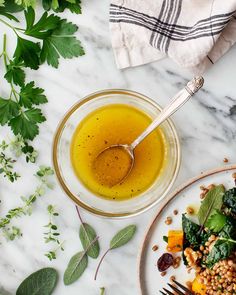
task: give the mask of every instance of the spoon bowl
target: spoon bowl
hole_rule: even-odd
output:
[[[115,185],[123,182],[130,173],[133,167],[134,163],[134,151],[131,145],[123,144],[116,145],[112,145],[101,151],[96,158],[93,164],[94,166],[95,175],[98,181],[103,185],[111,187]]]
[[[175,95],[171,101],[162,111],[159,115],[130,145],[126,144],[111,145],[100,152],[95,159],[93,163],[96,177],[101,184],[111,187],[115,185],[120,184],[128,177],[134,165],[135,160],[134,149],[154,130],[187,102],[203,85],[204,81],[203,77],[199,76],[189,81],[186,86]]]

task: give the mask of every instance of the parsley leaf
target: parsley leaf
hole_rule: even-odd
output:
[[[17,46],[14,55],[16,62],[22,61],[23,60],[26,67],[29,67],[33,69],[38,69],[40,64],[39,57],[40,49],[41,51],[39,44],[22,38],[18,36],[17,39]]]
[[[223,214],[217,210],[210,216],[206,223],[206,227],[210,229],[211,230],[216,233],[220,232],[225,225],[227,221],[227,217]]]
[[[41,53],[41,61],[43,62],[47,61],[48,64],[53,66],[53,67],[57,68],[59,64],[59,57],[61,56],[66,59],[67,58],[71,59],[71,58],[80,56],[84,55],[84,51],[81,45],[81,42],[72,35],[77,31],[78,27],[71,23],[69,23],[65,20],[61,20],[59,28],[53,31],[52,35],[43,41],[43,47]]]
[[[14,134],[17,135],[19,134],[25,139],[33,140],[35,137],[39,132],[39,128],[37,124],[40,123],[44,122],[46,119],[43,115],[40,109],[32,108],[28,110],[20,113],[19,115],[14,118],[10,120],[9,124]]]
[[[4,125],[11,119],[19,113],[19,108],[16,102],[12,101],[11,99],[7,100],[2,98],[0,98],[0,124],[3,125]]]
[[[81,12],[81,0],[43,0],[42,2],[45,10],[49,10],[52,9],[57,12],[62,12],[66,9],[68,9],[73,13],[80,14]]]
[[[12,59],[8,65],[7,64],[7,69],[8,69],[4,77],[9,83],[13,82],[15,85],[19,85],[20,86],[24,85],[25,79],[25,73],[22,68],[23,64],[22,62],[17,62],[14,60],[13,62]]]
[[[19,104],[27,108],[33,107],[32,106],[33,104],[37,105],[42,104],[47,102],[47,99],[45,95],[43,94],[44,90],[40,88],[36,87],[33,86],[35,86],[34,82],[30,82],[21,88]]]
[[[44,13],[37,23],[33,23],[35,22],[35,14],[34,10],[30,7],[26,12],[25,10],[25,17],[27,25],[25,32],[25,34],[39,39],[44,39],[52,34],[52,30],[56,29],[58,26],[60,22],[60,18],[59,17],[52,14],[48,16],[47,12]]]

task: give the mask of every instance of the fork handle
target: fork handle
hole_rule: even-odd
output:
[[[204,83],[204,81],[203,77],[199,76],[198,76],[189,81],[185,87],[175,95],[171,101],[161,112],[158,116],[148,127],[143,133],[139,135],[139,137],[135,139],[131,145],[133,149],[139,144],[155,129],[164,121],[167,119],[180,108],[202,87]]]

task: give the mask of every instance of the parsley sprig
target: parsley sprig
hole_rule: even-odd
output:
[[[59,60],[61,56],[66,59],[80,56],[84,54],[84,51],[79,40],[74,35],[78,29],[76,25],[63,19],[56,15],[45,12],[36,22],[35,10],[30,6],[24,13],[26,24],[26,28],[20,28],[13,25],[0,17],[0,22],[12,29],[17,39],[17,46],[11,59],[7,51],[7,38],[4,34],[3,41],[3,49],[0,58],[3,58],[6,72],[4,76],[10,86],[10,92],[8,97],[0,97],[0,125],[9,125],[14,135],[19,135],[25,140],[33,140],[39,133],[39,124],[43,123],[46,119],[39,106],[46,103],[47,99],[42,88],[36,87],[34,81],[26,82],[26,75],[24,69],[27,67],[36,70],[45,62],[56,68],[59,66]],[[0,14],[12,20],[18,21],[13,15],[9,13],[9,7],[5,6],[0,9]],[[16,11],[17,7],[12,10]]]
[[[49,10],[52,9],[56,12],[62,12],[66,9],[68,9],[73,13],[80,14],[81,12],[81,1],[79,0],[42,0],[42,5],[45,10]],[[10,2],[11,5],[17,4],[20,7],[28,7],[30,6],[35,7],[37,3],[37,0],[10,0],[4,1],[6,0],[0,0],[0,6],[10,5],[6,2]]]
[[[46,253],[45,255],[50,261],[56,259],[58,250],[64,251],[63,245],[64,243],[59,240],[60,233],[58,231],[58,227],[53,221],[53,217],[56,217],[60,215],[55,211],[55,207],[53,205],[49,205],[47,208],[47,209],[49,216],[49,223],[46,225],[45,226],[48,230],[48,231],[44,233],[44,237],[45,243],[55,243],[56,245],[56,247]]]

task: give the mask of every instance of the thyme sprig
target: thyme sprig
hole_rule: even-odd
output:
[[[58,231],[58,227],[53,221],[53,217],[57,217],[60,214],[55,211],[55,207],[53,205],[49,205],[47,208],[47,209],[49,216],[49,223],[44,227],[48,228],[48,231],[44,233],[44,237],[45,243],[49,243],[51,242],[56,244],[56,247],[46,253],[45,255],[50,261],[56,259],[57,257],[57,251],[59,250],[64,251],[64,246],[63,248],[64,241],[62,242],[59,240],[58,236],[60,236],[60,234]]]
[[[53,188],[53,184],[50,182],[49,177],[54,174],[53,170],[50,167],[40,166],[38,171],[37,171],[35,176],[36,176],[40,183],[36,188],[34,192],[28,197],[21,197],[23,204],[20,206],[9,210],[5,216],[5,217],[0,218],[0,229],[2,229],[7,230],[7,226],[9,226],[13,219],[26,215],[32,215],[33,205],[39,197],[43,196],[46,192],[46,188],[51,189]]]
[[[13,159],[12,158],[7,156],[2,150],[0,153],[0,174],[1,174],[11,182],[13,182],[17,180],[20,176],[18,173],[13,171],[13,164],[17,161]]]

